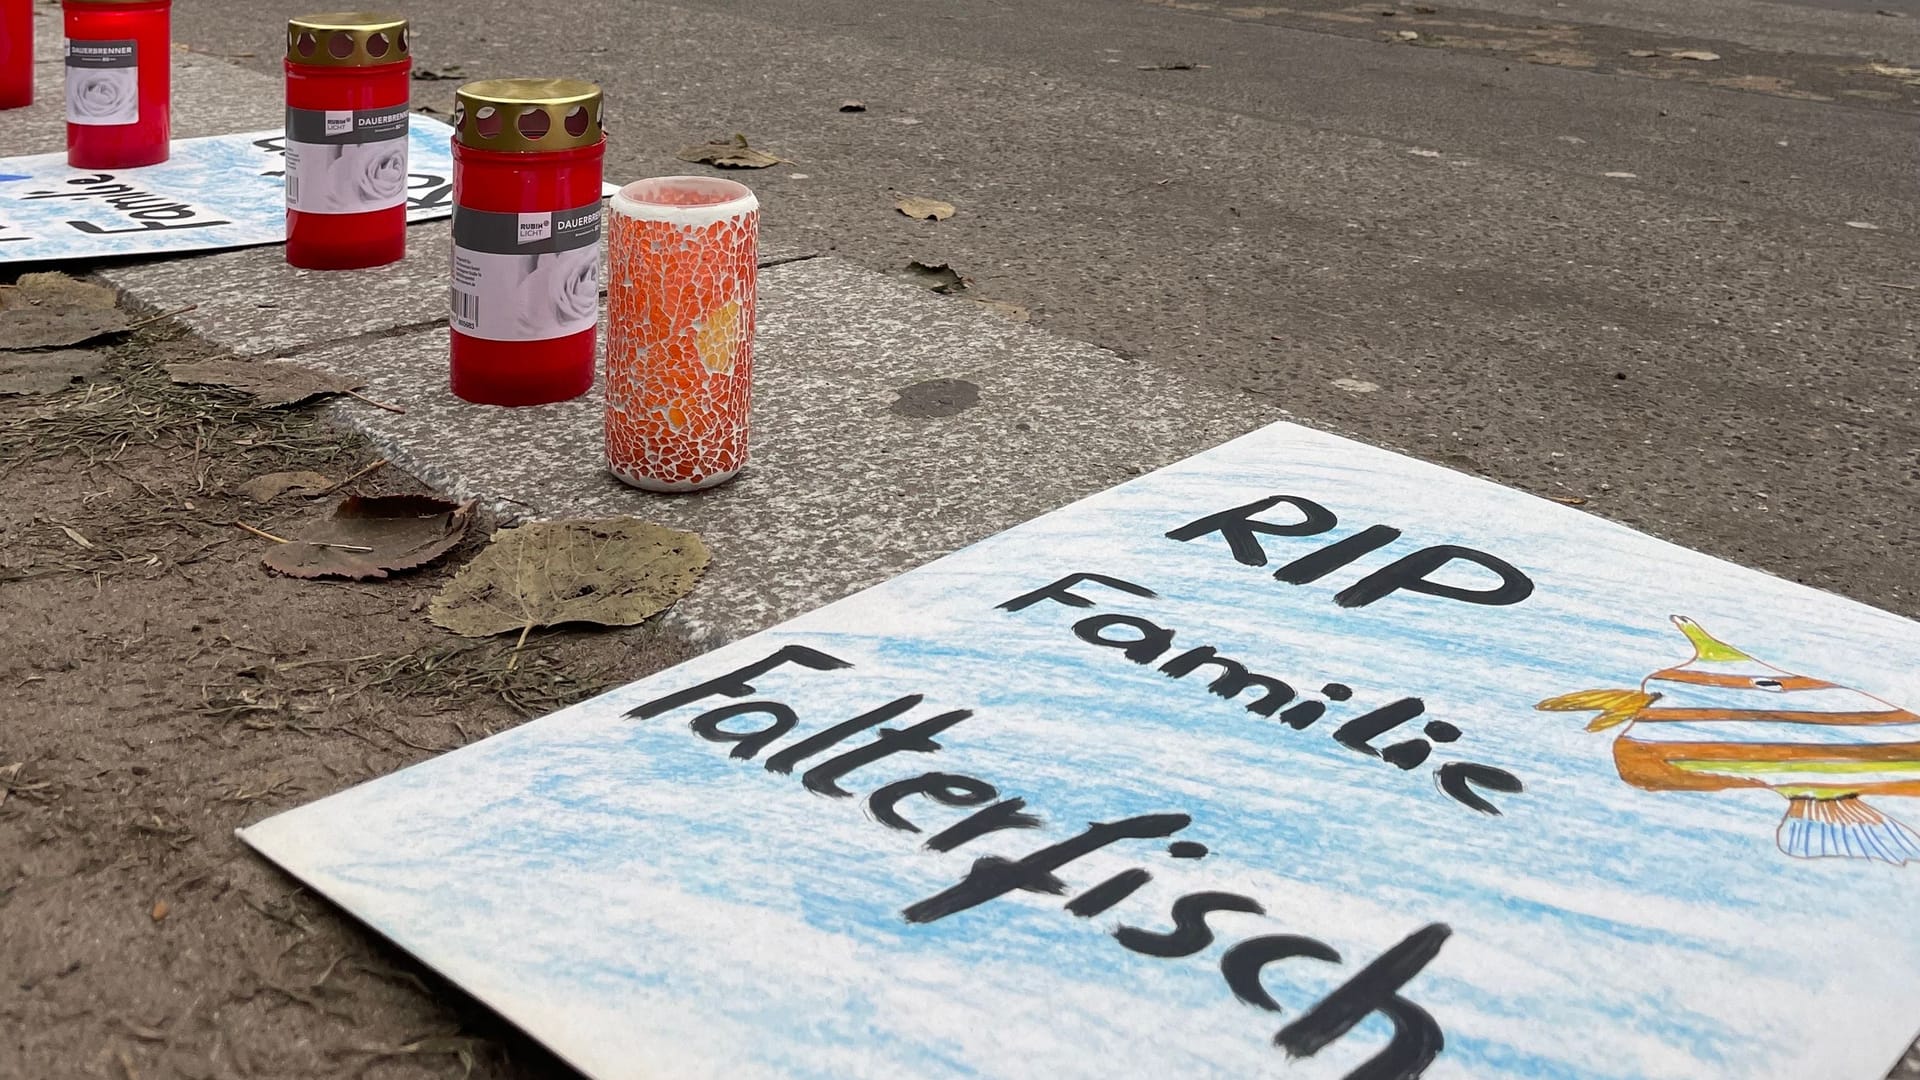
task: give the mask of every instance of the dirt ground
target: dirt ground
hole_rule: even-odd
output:
[[[0,1078],[503,1077],[571,1075],[535,1045],[242,847],[233,829],[460,745],[680,660],[692,650],[655,629],[536,633],[511,668],[513,639],[478,642],[457,638],[426,621],[426,600],[484,540],[489,521],[438,566],[378,583],[320,583],[269,575],[259,560],[270,543],[233,525],[238,520],[282,535],[332,502],[289,495],[262,506],[232,492],[262,473],[311,469],[338,480],[359,471],[374,455],[306,410],[262,410],[234,392],[171,385],[160,365],[211,356],[205,344],[157,326],[115,349],[102,376],[48,397],[0,398]],[[383,467],[350,488],[364,493],[422,490],[413,479]]]

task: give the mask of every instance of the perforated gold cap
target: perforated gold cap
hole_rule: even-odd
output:
[[[410,57],[409,23],[405,18],[373,12],[332,12],[299,17],[288,20],[287,58],[294,63],[330,67],[369,67],[395,63]]]
[[[457,139],[463,146],[500,152],[541,152],[597,146],[602,137],[602,91],[597,85],[581,80],[561,78],[509,78],[477,81],[458,88],[453,122]]]

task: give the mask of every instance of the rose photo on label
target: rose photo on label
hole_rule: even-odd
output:
[[[532,268],[522,280],[517,311],[517,328],[526,340],[538,340],[575,334],[592,326],[597,319],[599,303],[598,245],[531,257]]]
[[[139,103],[137,83],[138,69],[133,67],[93,68],[68,67],[65,86],[67,114],[69,122],[86,125],[118,125],[137,123]]]
[[[407,142],[404,138],[365,143],[327,144],[288,144],[289,204],[301,212],[328,213],[360,213],[393,207],[404,203],[408,184]]]

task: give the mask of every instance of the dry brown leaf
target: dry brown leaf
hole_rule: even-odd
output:
[[[86,550],[95,550],[96,546],[89,539],[72,527],[60,524],[59,528],[73,543]]]
[[[289,363],[225,359],[167,366],[167,370],[173,382],[181,384],[219,386],[246,393],[264,406],[294,405],[320,396],[346,393],[362,385],[361,380],[339,377]]]
[[[56,350],[43,352],[0,352],[0,396],[46,394],[55,392],[99,374],[108,360],[102,353],[85,350]]]
[[[935,199],[918,196],[903,196],[896,201],[896,209],[907,217],[917,220],[945,221],[955,215],[955,209],[951,204]]]
[[[959,273],[946,263],[930,264],[913,259],[906,267],[906,274],[917,283],[937,293],[952,294],[964,291],[970,286],[972,280]]]
[[[460,504],[428,495],[347,496],[335,507],[330,516],[305,529],[295,541],[272,547],[262,559],[271,570],[293,577],[309,579],[334,577],[369,580],[386,579],[390,573],[418,568],[446,554],[462,540],[470,524],[472,503]]]
[[[117,293],[113,289],[81,280],[56,270],[22,275],[10,289],[0,290],[0,308],[16,308],[21,306],[50,304],[93,310],[110,310],[117,307]]]
[[[1722,59],[1718,54],[1702,50],[1680,50],[1669,54],[1672,58],[1677,59],[1704,62],[1713,62]]]
[[[670,606],[691,589],[710,560],[708,549],[697,535],[626,517],[537,523],[497,531],[490,543],[435,596],[428,610],[432,622],[465,637],[481,637],[576,622],[608,626],[636,625]]]
[[[681,160],[724,168],[759,169],[782,163],[785,159],[758,149],[750,148],[745,134],[735,134],[731,140],[718,141],[682,149],[677,155]]]
[[[1548,496],[1553,501],[1564,505],[1573,506],[1578,506],[1585,505],[1588,501],[1587,497],[1575,495],[1567,496]]]
[[[313,497],[325,494],[335,488],[334,482],[324,475],[309,471],[271,473],[256,477],[237,488],[238,492],[256,503],[269,503],[283,495],[290,493],[303,497]]]
[[[76,345],[101,337],[125,331],[129,327],[125,315],[116,309],[103,310],[62,303],[48,303],[10,308],[0,312],[0,349],[33,349]]]
[[[840,104],[838,111],[845,113],[858,113],[867,111],[867,106],[861,101],[853,99],[847,99]]]

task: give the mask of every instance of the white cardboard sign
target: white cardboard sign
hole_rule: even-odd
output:
[[[1920,625],[1680,548],[1565,507],[1379,450],[1282,423],[1055,512],[842,601],[555,715],[246,828],[244,840],[596,1077],[945,1077],[1764,1078],[1879,1080],[1920,1028],[1920,834],[1920,686]]]
[[[283,243],[286,229],[285,138],[280,130],[175,140],[167,163],[125,170],[91,170],[69,167],[64,153],[0,159],[0,263],[162,254]],[[452,212],[451,126],[417,114],[410,121],[405,192],[409,223],[448,217]]]

